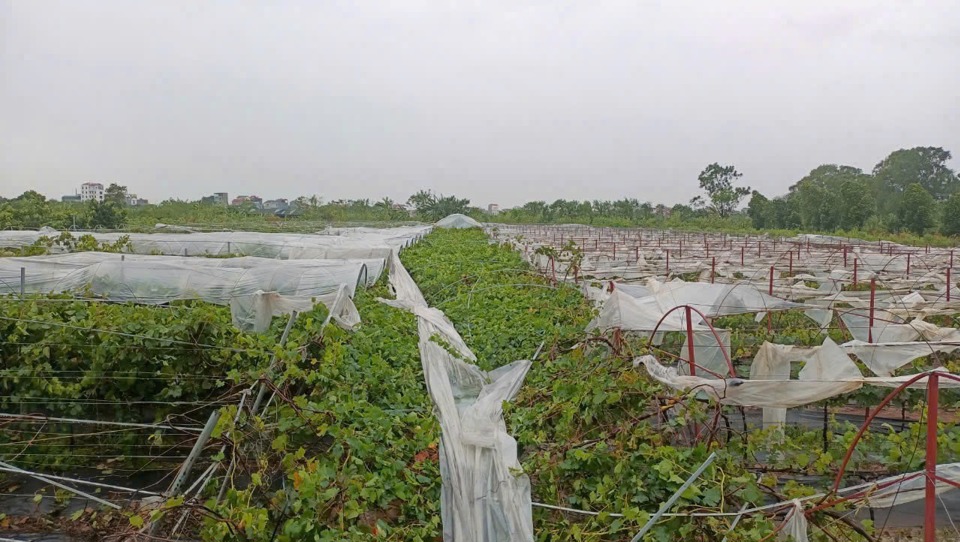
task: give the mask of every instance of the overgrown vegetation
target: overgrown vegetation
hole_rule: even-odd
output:
[[[236,461],[236,470],[225,480],[220,468],[202,497],[202,508],[176,498],[157,510],[111,514],[91,536],[134,530],[154,518],[167,530],[187,505],[195,510],[187,531],[206,540],[436,540],[440,534],[438,428],[423,382],[414,316],[376,301],[390,294],[383,282],[355,296],[363,322],[353,333],[322,324],[327,312],[321,307],[298,318],[285,347],[277,344],[285,319],[277,318],[269,334],[253,335],[233,330],[227,309],[188,302],[164,308],[82,301],[61,296],[2,300],[0,324],[2,335],[4,411],[35,403],[32,413],[147,422],[185,415],[195,426],[213,409],[222,408],[221,419],[200,463]],[[533,482],[533,501],[600,513],[594,516],[534,508],[534,530],[539,541],[627,540],[712,451],[720,457],[679,500],[674,511],[724,511],[812,494],[819,488],[805,476],[832,476],[855,430],[835,412],[840,405],[876,405],[876,390],[864,390],[828,404],[833,410],[824,427],[790,427],[785,433],[737,430],[738,410],[680,397],[654,383],[629,362],[649,347],[643,337],[586,336],[583,330],[594,311],[576,287],[537,275],[512,247],[495,245],[478,230],[436,230],[401,256],[431,306],[445,310],[485,370],[538,354],[516,400],[504,406],[508,431],[517,438],[521,463]],[[33,440],[26,424],[7,436],[3,458],[41,457],[38,468],[88,466],[121,473],[146,467],[139,455],[156,454],[171,438],[162,431],[140,432],[131,437],[78,436],[72,458],[55,441]],[[924,405],[921,393],[912,393],[896,404],[904,410],[905,428],[875,428],[857,450],[850,468],[857,476],[876,477],[888,470],[917,469],[924,461],[918,446]],[[770,536],[784,517],[749,515],[730,533],[731,517],[669,517],[659,522],[647,540],[751,541]],[[802,345],[821,344],[824,334],[800,314],[787,313],[771,329],[747,315],[718,318],[717,325],[731,329],[735,358],[749,360],[763,340]],[[241,392],[262,378],[272,405],[259,415],[237,411]],[[843,539],[862,540],[830,510],[813,514],[811,521]],[[960,433],[945,425],[940,442],[941,459],[952,460],[960,450]],[[679,335],[668,334],[659,353],[680,351]],[[930,367],[931,360],[920,359],[908,371]],[[75,522],[91,522],[90,515],[80,514]],[[112,401],[106,414],[97,401]],[[944,404],[957,402],[945,391]],[[830,539],[816,530],[813,540]],[[148,405],[152,397],[169,404]]]

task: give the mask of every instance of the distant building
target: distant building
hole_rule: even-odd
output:
[[[262,209],[271,211],[285,209],[290,205],[287,199],[279,198],[281,199],[268,200],[263,203]]]
[[[231,205],[237,206],[242,205],[246,203],[252,203],[256,209],[261,209],[263,206],[263,201],[260,197],[253,195],[248,196],[246,195],[241,195],[231,200]]]
[[[73,195],[65,195],[61,197],[61,202],[68,203],[78,203],[82,202],[82,197],[78,193]]]
[[[213,203],[220,205],[227,205],[231,202],[229,202],[228,192],[217,192],[213,194]]]
[[[488,205],[488,212],[491,214],[498,214],[500,210],[500,208],[499,204],[493,203],[492,203]]]
[[[80,196],[82,202],[92,201],[103,202],[104,198],[104,187],[102,183],[86,182],[81,185]]]
[[[141,206],[149,204],[148,200],[142,198],[138,198],[136,194],[127,194],[126,201],[127,205],[132,206]]]

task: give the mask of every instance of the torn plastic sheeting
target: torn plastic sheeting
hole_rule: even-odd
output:
[[[793,408],[826,399],[844,393],[854,391],[862,386],[862,381],[819,382],[805,381],[778,381],[774,380],[756,381],[734,378],[719,380],[712,380],[699,377],[679,375],[676,368],[663,366],[652,356],[647,355],[636,359],[635,365],[642,363],[650,375],[656,380],[669,387],[683,391],[697,390],[705,392],[724,404],[739,406]]]
[[[808,524],[802,503],[798,499],[794,499],[791,503],[792,507],[782,529],[779,534],[778,540],[794,542],[808,542],[808,534],[807,536]]]
[[[400,261],[398,253],[395,251],[389,255],[388,275],[389,285],[395,296],[395,300],[390,300],[378,298],[378,300],[392,306],[412,311],[414,307],[427,307],[427,303],[419,288]]]
[[[808,380],[749,380],[733,378],[722,380],[712,380],[699,377],[679,375],[676,368],[663,366],[653,356],[647,355],[635,359],[634,365],[643,364],[650,375],[656,380],[669,387],[682,391],[696,390],[706,392],[723,404],[750,407],[794,408],[854,391],[865,385],[871,385],[894,388],[903,385],[917,375],[909,375],[897,377],[862,377],[854,379],[830,381]],[[940,388],[960,388],[960,382],[949,378],[942,378],[939,382]],[[911,389],[924,389],[929,376],[924,376],[907,387]]]
[[[603,331],[618,328],[627,331],[653,331],[659,322],[659,331],[686,331],[686,325],[684,311],[678,310],[671,313],[664,318],[664,314],[672,307],[664,308],[655,295],[637,299],[615,288],[601,309],[597,317],[588,325],[587,330],[599,329]],[[699,315],[693,314],[693,329],[698,330],[706,330]]]
[[[695,362],[698,368],[703,368],[719,375],[729,375],[729,367],[721,344],[729,356],[730,350],[730,331],[718,329],[716,337],[711,330],[701,331],[694,331],[693,335],[694,355]],[[689,364],[687,359],[686,363],[682,361],[678,363],[678,373],[683,374],[689,374]],[[686,333],[681,351],[685,356],[688,351]],[[708,378],[715,378],[712,374],[700,372],[701,376]],[[716,341],[718,335],[721,342]]]
[[[507,434],[502,415],[502,403],[515,395],[530,366],[530,361],[518,361],[502,368],[495,374],[485,374],[474,366],[464,363],[427,338],[420,340],[421,358],[428,391],[436,406],[441,427],[440,464],[442,479],[442,521],[444,541],[533,541],[530,482],[526,475],[514,475],[513,471],[520,469],[516,441]]]
[[[443,536],[446,542],[464,542],[533,541],[531,492],[529,478],[521,471],[515,439],[508,434],[503,419],[502,404],[515,396],[531,364],[525,360],[517,361],[487,373],[475,366],[453,355],[433,340],[435,335],[449,344],[467,360],[476,359],[448,318],[439,309],[429,308],[417,285],[395,254],[391,254],[389,277],[396,299],[379,301],[411,311],[417,316],[420,354],[428,392],[436,407],[441,429],[440,460],[441,484],[441,509]]]
[[[901,318],[887,311],[875,310],[874,315],[874,321],[872,337],[872,343],[904,343],[916,341],[919,337],[929,341],[960,341],[960,330],[950,327],[941,327],[924,321],[920,318],[916,318],[906,323],[901,323]],[[844,323],[856,340],[868,342],[871,337],[869,333],[869,313],[862,311],[849,311],[841,313],[841,318]]]
[[[847,352],[854,355],[864,363],[876,376],[889,377],[893,372],[918,358],[940,352],[950,353],[960,347],[959,343],[921,342],[874,343],[868,343],[863,341],[853,340],[841,345]]]
[[[791,377],[791,362],[801,362],[805,364],[798,374],[798,380],[815,381],[846,380],[859,378],[861,374],[855,365],[840,347],[828,337],[821,346],[811,347],[801,347],[764,342],[759,349],[751,365],[750,381],[789,381]],[[786,423],[786,408],[778,407],[763,407],[763,427],[781,426]]]
[[[360,315],[351,298],[352,294],[345,284],[334,294],[326,294],[310,298],[287,297],[274,292],[266,292],[260,291],[253,294],[231,298],[229,304],[234,325],[243,331],[263,332],[270,328],[273,316],[290,314],[294,311],[305,312],[313,309],[315,302],[322,303],[328,308],[328,315],[325,322],[334,321],[344,329],[351,330],[360,323]]]
[[[686,282],[679,279],[664,283],[649,278],[645,289],[665,311],[680,305],[692,305],[709,317],[758,312],[775,311],[803,307],[803,305],[775,297],[761,291],[753,283],[743,282],[731,284],[714,284],[703,282]],[[627,288],[626,292],[632,295],[638,288]]]
[[[885,508],[925,499],[926,481],[925,471],[907,473],[878,480],[872,485],[881,489],[867,488],[861,492],[866,494],[865,500],[868,506],[874,508]],[[954,482],[960,483],[960,462],[947,464],[937,465],[936,470],[938,476]],[[936,484],[936,491],[938,495],[955,488],[955,486],[937,479]]]

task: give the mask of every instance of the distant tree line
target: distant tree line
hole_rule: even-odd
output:
[[[746,211],[756,229],[798,229],[829,232],[859,230],[900,232],[907,231],[920,235],[934,231],[951,236],[960,234],[960,177],[945,164],[951,157],[950,152],[938,147],[917,147],[894,151],[867,173],[853,166],[829,164],[817,167],[789,188],[786,194],[771,199],[753,190]]]
[[[217,205],[208,200],[194,201],[168,200],[156,205],[125,207],[127,188],[113,183],[106,189],[104,201],[81,204],[50,201],[33,190],[9,200],[0,199],[0,228],[91,228],[152,227],[155,223],[243,226],[265,221],[380,222],[421,221],[432,222],[454,213],[463,213],[483,221],[510,223],[576,223],[597,225],[726,230],[798,230],[824,232],[911,232],[919,235],[937,232],[950,236],[960,235],[960,177],[946,165],[952,154],[939,147],[918,147],[894,151],[868,173],[852,166],[829,164],[819,166],[787,189],[787,193],[771,198],[740,184],[741,174],[733,165],[710,164],[697,176],[701,193],[686,204],[656,205],[633,198],[585,201],[558,199],[552,202],[534,201],[493,215],[469,204],[471,200],[420,189],[402,204],[389,198],[325,201],[318,196],[302,196],[293,201],[281,219],[248,203],[237,205]],[[739,208],[748,199],[745,210]]]

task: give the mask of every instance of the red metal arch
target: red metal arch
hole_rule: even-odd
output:
[[[729,353],[723,344],[719,335],[710,320],[698,309],[690,305],[679,305],[670,309],[663,314],[651,333],[650,338],[651,343],[659,328],[668,315],[679,309],[683,308],[685,312],[688,353],[688,360],[690,364],[690,374],[696,376],[696,366],[694,353],[693,336],[692,313],[695,312],[706,322],[709,329],[715,338],[727,364],[730,376],[737,377]]]

